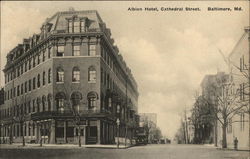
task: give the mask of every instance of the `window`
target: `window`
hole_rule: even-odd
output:
[[[28,104],[28,113],[31,113],[31,101],[29,101]]]
[[[80,71],[78,67],[74,67],[72,73],[72,82],[79,82],[80,80]]]
[[[50,59],[52,50],[52,47],[49,47],[48,50],[48,59]]]
[[[18,84],[17,89],[17,96],[21,95],[20,94],[20,86]]]
[[[37,66],[36,65],[36,57],[34,55],[33,60],[33,67]]]
[[[23,71],[27,72],[27,62],[25,62],[25,70]]]
[[[29,91],[31,91],[31,80],[29,80]]]
[[[31,124],[29,122],[28,127],[28,136],[31,136]]]
[[[45,50],[43,50],[42,56],[43,54],[42,60],[44,63],[45,59]]]
[[[91,109],[96,109],[96,101],[98,97],[97,93],[95,92],[90,92],[90,94],[89,92],[87,96],[88,100],[88,108]]]
[[[23,63],[20,67],[21,71],[21,74],[23,74]]]
[[[21,96],[23,93],[23,84],[21,84]]]
[[[45,70],[43,73],[43,85],[45,85]]]
[[[33,81],[33,89],[37,88],[36,87],[36,80],[34,76]]]
[[[13,93],[11,88],[10,93],[10,99],[12,99],[12,93]]]
[[[56,97],[56,103],[57,111],[61,112],[62,114],[64,111],[64,104],[65,94],[63,92],[59,92],[58,94],[57,92],[55,99]]]
[[[104,85],[106,85],[106,72],[104,70]]]
[[[80,56],[80,45],[74,45],[73,48],[73,56]]]
[[[58,46],[57,49],[57,56],[64,56],[64,46]]]
[[[49,69],[48,72],[48,83],[51,83],[51,69]]]
[[[27,80],[25,83],[25,93],[27,93]]]
[[[37,112],[40,112],[40,105],[41,101],[39,97],[37,99]]]
[[[13,97],[17,96],[16,95],[16,87],[14,87],[13,92]]]
[[[75,112],[79,113],[80,109],[80,101],[82,98],[82,94],[78,92],[74,92],[73,94],[72,92],[71,99],[73,108]]]
[[[85,32],[86,31],[85,28],[85,21],[81,21],[81,32]]]
[[[35,135],[35,123],[33,121],[32,128],[33,128],[32,133],[34,137]]]
[[[78,21],[74,21],[73,26],[74,24],[74,32],[78,33],[79,31],[80,33],[80,22]]]
[[[37,88],[41,87],[40,86],[40,74],[38,74],[37,79]]]
[[[57,82],[64,82],[64,72],[62,68],[58,68],[57,71]]]
[[[46,111],[46,97],[44,95],[42,98],[42,110],[40,111]]]
[[[34,98],[33,103],[32,112],[35,112],[35,100]]]
[[[37,56],[37,65],[41,64],[40,63],[40,52]]]
[[[108,73],[107,75],[107,86],[109,90],[110,88],[110,77]]]
[[[29,71],[31,68],[32,59],[29,59]]]
[[[96,54],[96,45],[91,44],[90,46],[89,44],[89,56],[95,56]]]
[[[94,67],[92,65],[90,68],[89,66],[88,73],[88,81],[92,82],[96,82],[96,71]]]
[[[20,65],[17,70],[18,72],[17,73],[19,78],[20,74]]]
[[[245,67],[245,63],[244,56],[243,54],[242,57],[240,59],[240,70],[241,72],[244,71]]]
[[[68,27],[69,31],[68,29],[69,33],[71,33],[73,32],[73,24],[71,20],[68,22]]]
[[[48,111],[51,111],[51,107],[52,95],[50,94],[49,93],[47,98],[48,104]]]
[[[101,67],[101,82],[103,85],[103,69]]]
[[[243,131],[244,131],[244,125],[245,127],[244,123],[245,121],[245,117],[244,113],[241,113],[240,116],[240,130]]]

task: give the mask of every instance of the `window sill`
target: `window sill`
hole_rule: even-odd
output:
[[[63,84],[65,82],[56,82],[56,84]]]
[[[79,81],[75,81],[71,83],[76,83],[76,84],[81,82]]]
[[[96,83],[96,81],[88,81],[88,83]]]

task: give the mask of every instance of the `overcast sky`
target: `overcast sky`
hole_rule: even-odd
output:
[[[158,114],[158,125],[161,129],[164,135],[172,138],[179,126],[182,114],[185,108],[190,109],[194,101],[194,92],[199,89],[200,83],[205,74],[214,74],[225,69],[225,65],[221,56],[218,51],[220,49],[227,55],[244,32],[243,28],[249,24],[249,2],[245,1],[235,2],[231,1],[225,2],[214,2],[210,1],[198,2],[194,1],[190,2],[172,1],[168,2],[114,2],[54,2],[50,1],[30,2],[1,2],[1,71],[6,62],[6,54],[25,38],[32,36],[33,33],[38,33],[42,23],[48,18],[58,11],[67,11],[69,7],[73,7],[77,10],[84,10],[93,9],[98,11],[102,19],[111,30],[115,42],[129,67],[130,67],[139,87],[139,112],[152,112]],[[129,7],[165,7],[200,7],[201,12],[136,12],[128,11]],[[243,11],[236,11],[226,12],[222,11],[212,12],[207,12],[207,7],[235,7],[237,6],[242,7]],[[3,73],[1,72],[1,86],[4,85]]]

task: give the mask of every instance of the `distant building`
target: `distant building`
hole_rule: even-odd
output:
[[[141,113],[139,114],[140,118],[140,126],[142,127],[146,127],[146,129],[148,136],[148,141],[149,143],[153,143],[159,140],[158,138],[158,134],[156,134],[160,131],[158,127],[157,129],[157,114],[155,113]]]
[[[223,72],[218,72],[217,74],[211,75],[206,75],[203,79],[201,83],[202,95],[205,99],[215,106],[219,105],[218,104],[217,97],[220,96],[221,92],[221,87],[219,83],[222,81],[226,82],[229,78],[229,74],[227,74]],[[218,141],[218,131],[221,131],[219,130],[218,129],[218,123],[217,119],[213,118],[213,119],[209,121],[209,124],[205,124],[205,131],[204,131],[205,133],[203,137],[202,137],[205,143],[214,143],[217,147]],[[211,113],[213,113],[212,111]]]
[[[80,135],[82,144],[109,144],[114,143],[117,136],[131,138],[133,137],[135,127],[138,125],[138,94],[137,84],[130,70],[123,59],[111,36],[110,30],[102,20],[97,11],[88,10],[86,11],[76,11],[72,10],[68,11],[58,12],[44,22],[41,27],[41,32],[23,40],[23,43],[18,45],[7,54],[7,63],[3,71],[5,76],[4,99],[4,105],[0,106],[1,124],[1,138],[7,141],[21,142],[24,134],[26,142],[63,143],[78,143],[78,135]]]
[[[155,113],[139,113],[140,118],[140,122],[145,123],[143,122],[148,122],[149,121],[155,124],[156,126],[157,124],[157,114]]]

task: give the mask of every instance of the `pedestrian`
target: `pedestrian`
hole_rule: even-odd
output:
[[[234,142],[234,149],[237,150],[238,148],[238,141],[237,137],[235,137]]]

